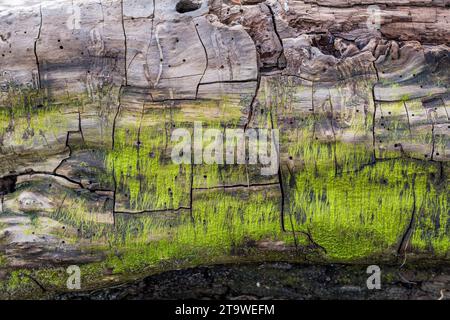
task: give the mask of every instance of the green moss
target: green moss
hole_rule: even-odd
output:
[[[287,176],[285,181],[288,199],[286,203],[290,214],[294,215],[296,223],[295,228],[305,231],[309,230],[315,241],[327,249],[329,258],[341,260],[352,260],[394,250],[409,223],[414,208],[424,216],[422,223],[426,225],[431,216],[435,219],[444,218],[448,210],[448,199],[446,191],[437,191],[429,179],[429,174],[436,174],[436,168],[432,165],[409,160],[380,161],[370,165],[370,153],[352,145],[336,144],[334,149],[325,143],[315,142],[309,144],[300,142],[293,152],[304,161],[304,167],[294,175]],[[448,234],[445,230],[445,223],[440,224],[438,234],[429,241],[430,245],[434,240],[435,250],[442,252],[448,251]],[[435,230],[436,224],[429,223],[431,229]],[[336,155],[337,162],[330,161]],[[419,223],[418,228],[424,228]]]
[[[413,248],[422,252],[432,252],[437,256],[446,256],[450,251],[450,238],[449,225],[450,213],[448,201],[448,179],[443,181],[443,185],[440,189],[434,185],[429,181],[423,187],[420,195],[423,199],[423,206],[417,210],[416,214],[415,227],[411,242]]]
[[[151,127],[127,126],[116,130],[114,150],[110,151],[106,157],[106,167],[108,174],[114,174],[118,190],[127,196],[130,209],[139,210],[174,208],[186,205],[186,197],[189,193],[190,165],[178,165],[173,163],[170,158],[169,147],[170,136],[166,136],[166,130],[161,130],[161,126]]]
[[[141,214],[115,214],[115,225],[98,221],[95,209],[89,206],[89,197],[72,191],[62,192],[59,196],[66,199],[61,207],[49,214],[52,218],[80,229],[81,237],[90,239],[90,249],[107,253],[105,261],[82,266],[83,282],[93,283],[104,277],[104,269],[112,268],[114,274],[129,275],[166,264],[172,267],[179,265],[214,262],[221,257],[233,257],[240,248],[253,248],[258,240],[279,241],[293,249],[294,245],[307,246],[311,244],[304,233],[309,233],[314,242],[327,249],[322,258],[328,261],[354,261],[394,252],[410,221],[413,211],[416,216],[411,244],[414,250],[432,252],[442,256],[448,254],[450,245],[448,226],[448,191],[445,183],[437,181],[438,170],[434,164],[404,159],[373,162],[373,148],[361,143],[346,143],[316,139],[316,127],[329,121],[327,117],[310,113],[296,120],[298,124],[295,128],[284,127],[284,118],[293,112],[288,91],[280,88],[274,97],[264,96],[288,107],[275,109],[271,107],[255,115],[253,126],[268,128],[281,126],[282,156],[292,156],[295,166],[282,163],[286,233],[281,230],[281,190],[277,187],[213,189],[193,192],[192,210],[156,211],[190,206],[191,174],[194,188],[208,188],[250,181],[247,166],[173,164],[169,154],[173,145],[169,136],[174,127],[187,127],[192,130],[193,121],[204,121],[204,128],[231,128],[242,124],[242,107],[226,100],[222,103],[210,102],[179,106],[145,106],[139,111],[122,109],[117,118],[113,148],[103,150],[106,171],[99,179],[115,181],[117,202],[130,211],[154,211]],[[1,110],[0,117],[4,129],[13,120],[19,133],[31,127],[36,131],[48,127],[54,117],[61,117],[59,105],[46,106],[41,110]],[[64,288],[66,276],[64,268],[35,270],[33,275],[51,287]],[[6,286],[12,291],[30,286],[29,280],[18,271],[10,276]],[[365,133],[372,124],[370,115],[367,122],[356,120],[348,125],[354,134]],[[402,122],[392,119],[393,139],[400,139],[407,129]],[[404,112],[401,105],[391,106],[393,111]],[[61,122],[61,127],[55,126],[58,132],[68,130]],[[79,235],[70,241],[80,241]],[[430,136],[421,137],[428,142]]]
[[[242,118],[241,107],[237,104],[232,104],[226,100],[222,102],[204,102],[184,105],[180,107],[164,108],[152,105],[143,107],[141,116],[134,110],[121,110],[117,121],[114,149],[109,152],[106,157],[106,167],[109,174],[114,174],[118,191],[125,196],[123,200],[130,209],[139,211],[185,207],[189,205],[191,164],[174,164],[171,158],[171,151],[175,143],[171,141],[171,133],[174,128],[188,128],[192,133],[193,121],[202,121],[204,128],[219,128],[235,126]],[[215,185],[220,180],[219,173],[224,167],[216,165],[197,167],[195,176],[208,176],[208,186]],[[196,179],[193,185],[202,186],[203,182]],[[233,168],[229,167],[227,172],[231,173]],[[232,173],[238,176],[241,172]]]
[[[29,271],[27,270],[17,270],[11,272],[7,283],[7,290],[9,291],[13,291],[18,289],[24,286],[26,286],[30,283],[31,279],[25,275],[29,273]]]

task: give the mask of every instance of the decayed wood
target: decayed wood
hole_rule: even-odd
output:
[[[29,249],[35,239],[43,258],[66,261],[73,255],[82,262],[100,259],[66,245],[71,254],[48,255],[65,237],[60,233],[47,244],[42,237],[23,237],[24,230],[13,228],[24,212],[54,212],[69,206],[76,207],[82,198],[89,221],[109,226],[143,215],[171,216],[170,223],[179,223],[188,212],[194,220],[195,201],[218,192],[244,199],[253,191],[264,197],[260,189],[274,190],[269,199],[279,198],[283,231],[293,231],[294,238],[302,236],[289,225],[289,215],[298,214],[288,205],[296,182],[292,177],[309,165],[290,151],[299,141],[299,129],[305,128],[306,120],[313,119],[314,124],[304,138],[308,141],[361,144],[371,152],[368,165],[391,158],[407,158],[444,163],[450,159],[449,125],[450,31],[448,0],[389,1],[275,1],[177,0],[163,1],[119,0],[97,1],[29,1],[30,6],[16,7],[0,3],[0,108],[8,112],[20,105],[32,108],[28,114],[4,117],[0,134],[0,189],[2,212],[13,213],[13,218],[5,220],[8,246],[17,243]],[[280,169],[276,175],[262,178],[257,167],[208,167],[193,165],[169,173],[163,183],[157,181],[158,172],[150,178],[143,173],[156,154],[162,155],[158,170],[169,172],[171,147],[170,130],[179,127],[192,128],[193,121],[204,121],[222,128],[276,128],[281,130]],[[137,159],[130,171],[114,157],[104,159],[106,151],[125,150]],[[36,258],[20,254],[20,246],[13,251],[14,265],[36,264]],[[336,175],[344,173],[339,158],[330,158],[327,162],[335,164]],[[134,190],[150,198],[132,197],[129,181],[135,182]],[[55,216],[49,216],[47,222],[56,229],[61,227]],[[90,235],[81,235],[80,248],[89,241]],[[155,139],[164,137],[156,147],[146,140]],[[182,192],[178,200],[173,197],[174,192]],[[43,121],[38,111],[45,110]],[[16,185],[25,187],[16,192]],[[47,111],[47,105],[57,106]]]

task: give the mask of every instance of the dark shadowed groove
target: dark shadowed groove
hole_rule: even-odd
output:
[[[407,102],[403,101],[404,108],[407,116],[408,126],[408,128],[409,132],[411,138],[412,136],[411,129],[411,125],[410,120],[408,108],[407,109],[406,103]]]
[[[38,89],[42,88],[41,87],[41,79],[40,64],[37,52],[37,42],[39,41],[41,34],[42,25],[43,21],[42,11],[42,7],[40,5],[39,9],[40,15],[40,21],[37,38],[35,39],[34,44],[34,53],[37,67],[38,77]]]
[[[117,118],[120,112],[121,106],[121,99],[123,91],[124,86],[122,84],[121,86],[118,95],[118,105],[116,113],[113,120],[112,133],[112,143],[111,150],[114,150],[115,146],[115,134]],[[112,211],[113,219],[113,225],[116,226],[116,219],[115,214],[116,202],[117,196],[116,198],[117,190],[117,181],[115,173],[115,163],[113,162],[112,174],[113,180],[114,191],[113,192],[113,207]]]
[[[193,190],[199,190],[197,191],[204,190],[211,190],[224,189],[243,188],[261,187],[264,186],[276,186],[280,184],[277,182],[273,182],[271,183],[266,183],[246,184],[239,184],[220,186],[211,187],[207,188],[209,187],[202,188],[204,187],[197,188],[193,188]]]
[[[115,134],[116,124],[117,118],[120,112],[121,106],[121,101],[122,93],[124,86],[122,85],[119,90],[118,97],[118,105],[116,113],[113,120],[112,131],[112,143],[111,150],[114,150],[115,146]]]
[[[333,159],[335,167],[335,176],[339,175],[338,174],[338,170],[337,151],[337,140],[336,135],[333,124],[333,120],[334,110],[332,101],[331,97],[331,93],[329,89],[328,94],[329,92],[329,100],[331,111],[331,115],[329,118],[331,128],[334,140],[333,146],[334,148],[334,152]]]
[[[435,146],[435,124],[433,120],[431,120],[432,122],[431,134],[432,138],[432,147],[430,159],[432,161],[434,160]]]
[[[82,128],[82,123],[81,114],[79,110],[78,112],[78,130],[82,138],[83,144],[85,144],[85,140]]]
[[[122,211],[124,210],[119,211],[115,211],[114,210],[115,214],[132,215],[139,215],[156,213],[171,212],[178,212],[184,210],[190,210],[190,208],[189,207],[179,206],[181,207],[170,209],[159,209],[151,210],[131,211]]]
[[[205,68],[202,75],[197,84],[196,88],[195,99],[193,100],[197,100],[198,96],[199,88],[201,83],[208,68],[209,64],[208,54],[205,46],[201,38],[197,28],[198,25],[199,24],[194,22],[194,28],[195,30],[199,40],[203,48],[205,56],[206,61]]]
[[[63,159],[56,167],[52,172],[56,174],[58,169],[62,166],[62,164],[66,162],[70,158],[72,154],[72,150],[69,144],[70,133],[78,133],[78,131],[68,131],[66,135],[66,139],[65,146],[69,149],[69,153],[68,157]]]
[[[121,21],[124,38],[124,65],[125,81],[125,85],[129,84],[128,83],[127,78],[127,39],[124,21],[124,9],[123,0],[121,0]]]
[[[261,81],[261,75],[259,69],[256,71],[258,72],[256,85],[255,92],[249,105],[249,109],[248,118],[246,123],[244,126],[244,133],[247,129],[247,128],[251,121],[253,116],[254,105],[256,101],[257,96],[259,92]]]
[[[376,163],[376,144],[375,131],[375,127],[377,108],[377,101],[375,93],[375,88],[376,86],[379,82],[379,73],[375,62],[373,62],[373,66],[376,72],[376,76],[377,80],[372,86],[372,98],[374,106],[372,121],[372,145],[373,151],[372,158],[372,162]]]
[[[199,84],[201,85],[218,84],[227,83],[231,84],[236,83],[245,83],[256,82],[259,80],[255,79],[245,79],[241,80],[223,80],[208,82],[203,82]]]
[[[281,163],[280,163],[278,171],[278,176],[280,188],[281,195],[281,199],[280,218],[281,228],[284,233],[286,231],[285,224],[285,195],[283,183],[282,171],[281,167]]]
[[[43,292],[47,292],[47,290],[36,278],[29,274],[25,273],[21,273],[22,278],[23,277],[27,277],[28,278],[38,286],[42,291]]]
[[[17,177],[22,176],[29,176],[38,175],[51,176],[61,178],[65,180],[70,183],[77,185],[80,189],[88,190],[94,193],[95,193],[95,191],[91,189],[84,187],[80,182],[61,174],[45,171],[36,171],[32,170],[27,172],[21,173],[16,175]]]
[[[376,160],[376,146],[375,127],[376,118],[377,108],[377,102],[375,94],[375,87],[377,84],[376,82],[372,87],[372,96],[374,108],[373,112],[372,121],[372,152],[373,150],[372,159],[374,163]]]
[[[270,12],[271,16],[272,23],[273,25],[274,31],[277,37],[281,47],[281,51],[278,56],[277,59],[277,67],[280,68],[280,59],[284,54],[284,48],[283,44],[282,39],[278,32],[275,17],[275,15],[272,8],[269,4],[265,3],[265,4]]]
[[[413,191],[413,206],[409,223],[402,237],[397,250],[397,254],[401,254],[404,253],[404,260],[401,266],[399,267],[402,267],[406,262],[407,252],[406,254],[407,250],[412,233],[416,215],[417,208],[416,199],[416,192],[415,183],[416,175],[414,172],[412,179],[412,185],[411,187]]]

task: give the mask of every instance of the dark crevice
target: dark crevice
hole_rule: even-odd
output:
[[[243,83],[256,82],[259,80],[255,79],[245,79],[243,80],[224,80],[208,82],[201,82],[200,85],[218,84],[225,83]]]
[[[326,55],[330,55],[336,58],[341,59],[343,58],[340,51],[336,50],[334,45],[335,41],[338,37],[335,37],[333,34],[329,33],[325,33],[321,34],[317,34],[315,35],[320,36],[318,40],[317,37],[312,38],[312,46],[317,48],[321,51],[320,52]]]
[[[121,86],[119,90],[118,99],[118,105],[116,113],[113,120],[112,129],[112,141],[111,150],[114,150],[115,146],[115,135],[116,125],[117,119],[121,109],[121,99],[123,91],[124,86]]]
[[[205,70],[204,68],[203,73],[198,83],[197,84],[195,96],[195,99],[193,100],[197,100],[198,96],[199,88],[208,68],[209,64],[208,54],[207,51],[206,47],[201,38],[197,28],[197,24],[194,24],[194,27],[199,40],[203,48],[205,56],[206,61],[205,66]]]
[[[46,292],[47,291],[45,287],[35,278],[31,275],[23,273],[24,274],[20,274],[24,277],[27,277],[28,278],[38,286],[42,291],[42,292]]]
[[[254,107],[259,92],[261,81],[261,76],[260,72],[258,72],[256,85],[255,92],[249,105],[249,111],[247,121],[245,125],[244,126],[244,132],[245,132],[250,124],[251,120],[252,120]]]
[[[282,174],[281,163],[278,170],[278,176],[280,188],[281,196],[281,201],[280,218],[281,228],[284,233],[286,231],[285,224],[285,195],[283,183],[283,178]]]
[[[376,63],[375,64],[375,60],[373,63],[373,67],[375,70],[377,78],[377,82],[375,82],[372,86],[372,94],[373,106],[372,127],[372,153],[373,151],[372,158],[372,162],[376,162],[377,157],[376,146],[376,142],[375,127],[377,112],[377,101],[375,93],[375,88],[380,81],[380,75],[379,75]]]
[[[85,140],[82,128],[82,124],[81,113],[79,110],[78,115],[78,130],[81,136],[83,144],[85,144]]]
[[[122,85],[119,90],[118,97],[118,104],[116,113],[113,120],[112,131],[112,141],[111,150],[115,150],[115,134],[118,115],[119,115],[121,107],[121,100],[124,86]],[[115,207],[116,207],[117,191],[118,185],[115,172],[115,165],[113,161],[112,175],[114,192],[113,190],[113,223],[114,227],[116,224]]]
[[[124,20],[124,7],[123,0],[121,0],[121,21],[124,38],[124,67],[125,81],[125,85],[129,84],[128,83],[127,69],[127,38]]]
[[[176,7],[175,8],[178,13],[185,13],[195,11],[201,8],[202,2],[201,0],[180,0],[176,5]]]
[[[80,133],[77,131],[68,131],[66,135],[66,139],[65,146],[69,151],[69,153],[68,157],[63,159],[56,167],[52,172],[56,174],[58,170],[67,160],[71,158],[72,154],[72,150],[69,144],[70,134],[73,133]]]
[[[333,136],[333,149],[334,147],[333,154],[333,158],[335,170],[335,176],[339,175],[338,174],[339,168],[337,157],[337,139],[336,134],[334,128],[333,122],[333,118],[334,110],[332,101],[331,97],[331,93],[329,90],[329,97],[330,111],[331,113],[327,120],[329,120]]]
[[[286,67],[286,63],[284,55],[284,49],[282,39],[279,33],[278,32],[275,17],[275,15],[272,8],[269,4],[266,3],[266,7],[267,7],[270,13],[274,31],[277,37],[281,47],[281,51],[278,56],[277,59],[277,65],[279,69],[283,69]]]
[[[15,192],[16,188],[17,179],[17,175],[8,175],[10,176],[5,176],[1,178],[0,179],[0,195],[3,196],[7,194]]]
[[[124,211],[122,210],[118,211],[114,211],[115,214],[121,214],[134,215],[149,214],[153,213],[172,212],[177,212],[183,210],[191,210],[189,209],[191,208],[182,206],[177,208],[171,209],[158,209],[152,210],[132,211]]]
[[[404,260],[401,266],[402,267],[406,262],[407,251],[410,239],[412,235],[416,216],[417,209],[416,198],[416,191],[415,184],[416,174],[414,173],[412,177],[412,183],[411,187],[413,192],[412,191],[413,201],[413,206],[409,223],[402,237],[397,250],[397,254],[404,254]]]
[[[432,161],[434,160],[435,150],[435,144],[436,146],[435,139],[435,124],[433,120],[432,123],[431,134],[432,142],[432,146],[430,160]]]
[[[82,139],[83,145],[85,142],[84,137],[82,129],[81,120],[81,114],[79,110],[78,113],[78,130],[76,131],[68,131],[66,136],[66,140],[65,145],[67,149],[68,147],[69,153],[68,157],[62,160],[59,164],[54,170],[55,171],[52,172],[57,173],[57,170],[68,160],[72,157],[73,150],[72,149],[70,145],[70,135],[73,134],[80,134]]]
[[[199,190],[197,191],[204,190],[211,190],[224,189],[243,188],[261,187],[264,186],[275,186],[280,184],[277,182],[273,182],[271,183],[265,183],[245,184],[237,184],[221,186],[209,187],[201,188],[203,187],[197,188],[193,188],[193,190]]]
[[[72,184],[77,185],[78,188],[90,191],[94,193],[98,190],[91,189],[84,186],[78,181],[61,174],[55,173],[56,172],[40,171],[30,170],[28,171],[23,173],[17,174],[18,178],[20,176],[27,176],[40,175],[51,176],[61,178]]]
[[[34,53],[36,62],[38,77],[38,84],[37,88],[40,89],[41,89],[41,79],[40,64],[37,52],[37,42],[39,41],[41,34],[42,25],[43,19],[42,13],[42,9],[41,5],[39,9],[40,13],[40,21],[37,38],[35,39],[34,44]]]
[[[316,242],[313,238],[310,230],[306,231],[300,231],[296,230],[293,232],[298,233],[300,233],[304,235],[308,238],[308,240],[314,247],[319,249],[323,251],[326,255],[327,251],[326,248],[325,248]]]
[[[406,102],[403,102],[404,108],[406,113],[408,124],[408,129],[410,137],[411,139],[412,137],[411,126],[409,112],[407,107]]]
[[[372,87],[372,95],[374,110],[373,109],[372,126],[372,146],[373,150],[372,158],[372,162],[375,162],[376,160],[376,139],[375,128],[376,120],[377,106],[377,102],[375,94],[375,87],[377,83],[374,83]]]

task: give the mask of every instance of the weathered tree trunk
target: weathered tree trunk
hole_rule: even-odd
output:
[[[1,239],[0,276],[8,293],[23,295],[34,282],[12,287],[11,282],[18,269],[48,286],[65,287],[65,272],[57,267],[67,264],[87,264],[85,272],[100,277],[122,278],[133,270],[137,274],[149,266],[164,270],[180,263],[187,265],[199,259],[205,263],[228,260],[230,256],[288,259],[299,261],[398,261],[404,264],[410,258],[448,261],[450,244],[448,200],[448,182],[450,151],[449,91],[450,73],[450,2],[446,0],[351,1],[347,0],[274,1],[178,0],[28,1],[22,6],[0,2],[0,233]],[[263,129],[279,129],[279,165],[273,175],[261,175],[262,164],[227,164],[173,163],[171,155],[177,143],[170,138],[177,127],[192,132],[198,120],[206,128],[232,129],[259,132]],[[62,276],[49,280],[50,269]]]

